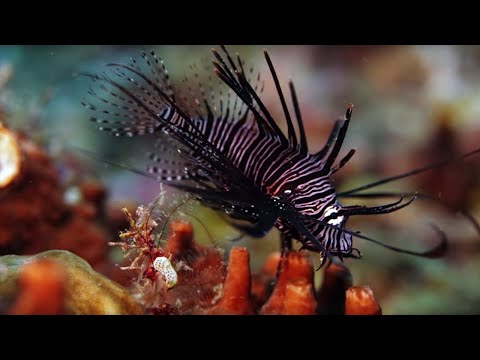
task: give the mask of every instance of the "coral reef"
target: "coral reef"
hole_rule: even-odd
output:
[[[135,219],[127,208],[121,212],[108,205],[106,189],[99,183],[88,179],[66,185],[62,182],[58,166],[47,152],[23,134],[14,132],[2,126],[0,130],[0,197],[0,256],[0,289],[0,312],[11,314],[220,314],[240,315],[263,314],[375,314],[382,313],[371,292],[367,287],[352,288],[352,276],[344,265],[333,263],[326,269],[322,287],[316,292],[313,280],[313,266],[307,253],[288,252],[282,256],[278,253],[271,253],[258,273],[252,274],[250,268],[250,254],[246,248],[234,247],[230,250],[228,261],[224,261],[224,253],[219,247],[199,245],[194,239],[193,228],[189,222],[159,217],[155,201],[147,208],[141,206],[136,209]],[[124,254],[124,261],[116,267],[109,258],[110,249],[108,244],[120,248]]]
[[[150,314],[180,314],[241,315],[261,314],[268,315],[278,314],[287,315],[340,314],[368,312],[365,296],[348,296],[349,292],[354,291],[352,276],[347,267],[341,264],[333,263],[326,269],[322,287],[316,292],[313,280],[314,270],[308,253],[291,251],[282,256],[278,253],[271,254],[266,260],[260,272],[252,276],[250,268],[250,256],[248,250],[242,247],[234,247],[230,250],[228,262],[224,264],[222,251],[214,247],[201,246],[194,241],[193,228],[189,223],[178,221],[171,221],[168,240],[164,244],[159,239],[158,224],[151,219],[152,208],[147,212],[144,207],[139,207],[136,212],[137,220],[125,209],[131,228],[120,235],[124,242],[111,244],[124,248],[126,261],[131,264],[122,268],[128,271],[134,271],[135,283],[135,296]],[[168,268],[175,272],[175,282],[169,285],[166,274],[155,263],[168,263]],[[377,304],[377,311],[372,310],[371,314],[381,313]]]
[[[282,258],[279,253],[273,253],[266,260],[259,274],[253,276],[255,286],[252,291],[253,298],[257,300],[257,304],[264,304],[257,307],[259,314],[293,314],[298,315],[331,314],[339,315],[346,314],[366,314],[373,315],[382,313],[380,307],[376,302],[370,289],[368,296],[349,296],[352,291],[356,294],[359,288],[367,292],[368,286],[353,287],[353,278],[347,267],[341,263],[331,263],[325,270],[322,284],[316,292],[313,280],[313,268],[308,255],[304,253],[291,252]],[[278,277],[275,281],[275,276],[278,271]]]
[[[351,287],[352,279],[347,267],[333,263],[326,269],[323,284],[317,294],[313,282],[313,268],[307,253],[291,252],[282,257],[277,252],[268,257],[259,274],[251,275],[248,250],[241,247],[232,247],[227,265],[223,260],[223,254],[219,249],[200,246],[194,242],[191,225],[183,222],[171,222],[169,240],[160,246],[155,245],[154,236],[155,222],[146,227],[144,221],[150,221],[141,207],[137,213],[143,221],[135,222],[128,212],[133,228],[121,234],[127,242],[113,243],[126,248],[126,258],[131,264],[122,268],[136,279],[132,287],[124,288],[93,270],[87,262],[67,251],[49,251],[32,256],[4,255],[0,259],[0,311],[12,314],[192,314],[212,315],[293,314],[299,315],[328,314],[381,314],[381,310],[368,287]],[[157,259],[169,259],[167,268],[175,273],[175,283],[169,283],[162,267],[156,266]],[[256,292],[252,288],[252,282],[256,282]]]

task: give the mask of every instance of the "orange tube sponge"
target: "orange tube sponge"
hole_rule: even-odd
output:
[[[250,298],[251,280],[249,261],[249,254],[246,248],[238,247],[233,247],[230,252],[229,259],[227,276],[223,288],[223,292],[221,298],[212,308],[207,311],[208,314],[250,315],[254,313],[252,303]]]
[[[16,301],[10,309],[9,314],[27,314],[34,315],[49,314],[47,315],[62,314],[64,311],[64,304],[66,277],[65,271],[61,265],[51,260],[38,260],[26,264],[21,267],[18,282],[19,290],[19,294]]]
[[[271,287],[275,280],[279,262],[281,257],[280,252],[274,252],[269,255],[265,261],[259,273],[253,274],[252,279],[252,287],[251,291],[252,295],[252,300],[256,308],[260,308],[265,302],[269,296],[271,292]]]
[[[345,314],[348,315],[381,315],[382,311],[380,306],[377,302],[370,287],[366,286],[355,286],[350,288],[346,291]]]
[[[270,297],[260,310],[260,314],[283,314],[302,315],[315,314],[317,305],[314,295],[313,274],[312,264],[307,256],[301,253],[295,252],[290,252],[281,258],[280,263],[280,272],[272,293]]]
[[[318,307],[318,314],[344,314],[345,308],[345,304],[346,290],[353,285],[353,282],[351,274],[348,268],[344,265],[340,263],[331,263],[325,270],[323,281],[317,295]]]
[[[171,254],[174,257],[181,257],[186,255],[189,253],[196,253],[198,249],[196,245],[193,240],[193,228],[191,224],[186,222],[177,221],[173,221],[170,225],[170,230],[172,234],[169,238],[167,244],[166,248],[166,252]]]

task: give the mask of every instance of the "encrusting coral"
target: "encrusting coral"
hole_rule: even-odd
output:
[[[93,270],[87,262],[79,257],[67,251],[52,250],[32,256],[5,255],[0,257],[0,294],[4,298],[14,302],[6,313],[19,314],[144,314],[143,310],[126,289]]]

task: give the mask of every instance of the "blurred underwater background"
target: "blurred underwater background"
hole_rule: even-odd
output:
[[[335,120],[344,114],[349,103],[355,104],[352,120],[340,157],[353,147],[357,150],[352,160],[333,177],[337,192],[346,190],[440,160],[458,156],[480,147],[480,46],[369,46],[243,45],[229,47],[264,75],[265,88],[261,97],[282,129],[286,130],[281,106],[263,54],[262,48],[268,49],[284,90],[290,78],[295,84],[310,149],[315,151],[323,146]],[[78,189],[74,185],[78,178],[103,184],[108,209],[135,208],[140,205],[148,205],[160,192],[160,184],[111,163],[144,170],[145,154],[151,144],[142,138],[116,138],[98,131],[88,119],[91,114],[80,104],[89,87],[89,80],[82,73],[101,73],[106,63],[124,63],[144,49],[153,49],[164,61],[173,82],[179,81],[193,63],[209,65],[211,45],[128,46],[124,45],[20,46],[0,46],[0,120],[11,129],[25,134],[43,147],[55,161],[65,192],[65,199],[75,198]],[[411,205],[395,213],[378,216],[355,217],[348,221],[349,228],[396,246],[411,249],[423,249],[433,245],[439,236],[428,224],[434,223],[444,231],[450,242],[447,256],[440,259],[424,259],[397,253],[354,238],[354,246],[361,250],[363,259],[344,259],[355,284],[366,284],[373,290],[384,314],[480,314],[480,234],[460,211],[465,210],[480,222],[480,154],[427,172],[381,186],[375,191],[422,192],[439,198],[455,210],[450,210],[433,201],[418,199]],[[191,205],[195,218],[191,222],[197,243],[208,245],[213,238],[226,252],[233,246],[245,246],[249,249],[252,272],[259,271],[269,254],[280,250],[279,233],[274,229],[264,239],[246,238],[234,243],[230,240],[238,236],[238,232],[227,225],[220,215],[199,205]],[[0,255],[35,253],[35,246],[24,250],[0,239]],[[393,199],[341,199],[342,204],[372,205],[388,202]],[[107,251],[111,262],[121,261],[121,253],[113,247]],[[323,270],[315,272],[315,284],[322,284]],[[98,155],[98,160],[74,149],[85,149]],[[319,265],[318,255],[312,254],[313,265]],[[205,78],[213,73],[208,71],[199,75]],[[101,264],[95,269],[106,274]],[[0,219],[0,233],[6,229],[3,224]],[[74,244],[69,249],[76,253]]]

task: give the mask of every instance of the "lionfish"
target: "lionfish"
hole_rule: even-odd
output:
[[[94,113],[90,118],[102,130],[117,136],[131,137],[152,134],[157,138],[154,151],[150,153],[147,171],[142,173],[190,194],[204,205],[227,214],[230,224],[242,233],[255,237],[262,237],[274,227],[280,229],[282,253],[292,249],[292,239],[301,242],[301,249],[306,249],[320,254],[320,268],[334,256],[340,258],[361,258],[360,251],[352,246],[354,237],[373,242],[395,251],[421,257],[434,258],[443,255],[447,248],[447,238],[438,227],[433,226],[441,239],[437,245],[427,251],[413,251],[392,246],[347,228],[346,223],[351,216],[385,214],[400,210],[413,202],[418,195],[413,193],[407,202],[402,195],[396,202],[378,206],[343,206],[339,201],[339,197],[354,197],[360,191],[437,167],[447,162],[433,164],[337,194],[331,179],[355,154],[353,149],[335,165],[351,120],[353,107],[349,105],[343,118],[336,120],[324,147],[314,153],[309,151],[297,95],[293,83],[288,83],[294,115],[293,119],[270,56],[264,50],[264,55],[282,107],[287,128],[285,135],[260,98],[263,79],[251,69],[245,71],[245,63],[238,54],[234,57],[221,45],[222,54],[212,48],[214,76],[228,91],[208,89],[200,82],[198,73],[194,74],[193,84],[188,78],[182,88],[173,85],[164,63],[153,51],[145,52],[127,64],[111,63],[106,66],[110,70],[99,75],[85,74],[93,80],[89,93],[93,100],[81,102]],[[478,149],[461,157],[469,156],[480,151]]]

